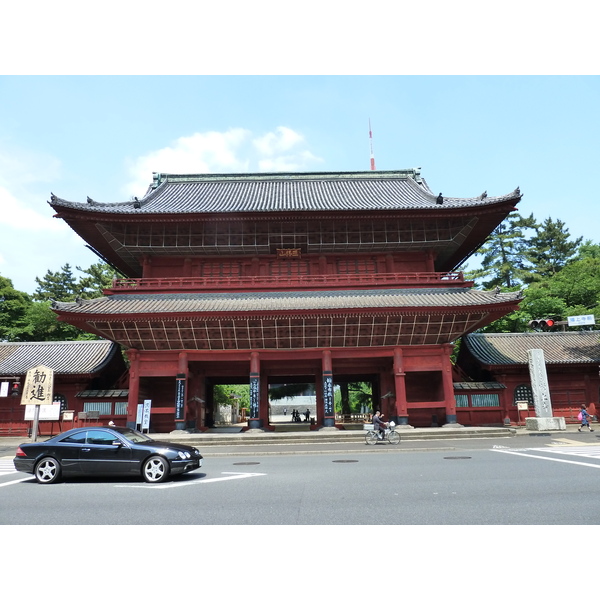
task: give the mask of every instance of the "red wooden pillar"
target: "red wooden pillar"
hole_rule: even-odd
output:
[[[252,352],[250,356],[250,415],[248,421],[249,429],[258,429],[262,427],[259,411],[260,403],[260,357],[258,352]]]
[[[385,256],[385,263],[386,269],[388,273],[393,273],[395,272],[395,268],[394,257],[389,254]]]
[[[395,395],[395,404],[397,424],[400,425],[408,425],[408,413],[406,391],[406,382],[405,380],[406,374],[403,368],[403,353],[402,349],[398,347],[394,349],[393,371],[394,375]]]
[[[132,429],[136,429],[137,412],[137,408],[139,401],[139,355],[138,351],[134,349],[130,349],[127,353],[130,362],[129,375],[129,390],[128,397],[127,418],[126,425]]]
[[[446,424],[452,425],[457,424],[456,403],[453,384],[452,373],[452,366],[450,358],[452,350],[452,345],[447,343],[444,347],[442,357],[442,382],[446,413]]]
[[[205,406],[206,392],[205,377],[204,373],[195,370],[189,374],[188,401],[186,419],[190,424],[189,426],[197,428],[201,430],[206,430],[205,423]]]
[[[327,275],[327,259],[324,255],[320,255],[318,260],[319,266],[319,274],[322,275]]]
[[[378,397],[380,401],[376,401],[374,395],[373,404],[373,412],[379,410],[383,412],[387,418],[388,415],[394,415],[397,411],[395,405],[395,382],[392,369],[391,371],[388,366],[379,372],[379,380],[380,384],[379,389],[380,393]]]
[[[514,424],[518,423],[518,410],[515,410],[516,419],[513,420],[511,415],[512,409],[517,407],[512,407],[512,401],[509,401],[506,387],[504,389],[498,390],[499,396],[499,402],[501,411],[503,415],[503,421],[505,425]],[[500,374],[496,378],[498,382],[503,384],[506,386],[506,378],[505,374]]]
[[[270,420],[269,408],[268,385],[268,378],[266,374],[261,374],[260,377],[259,390],[260,388],[259,399],[259,416],[261,427],[268,425]]]

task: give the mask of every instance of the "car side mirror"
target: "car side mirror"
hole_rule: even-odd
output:
[[[122,442],[118,440],[114,440],[112,443],[112,446],[119,447],[123,446],[123,444]]]

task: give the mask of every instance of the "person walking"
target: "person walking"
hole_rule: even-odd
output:
[[[582,403],[581,408],[581,413],[580,411],[581,419],[581,424],[579,428],[578,429],[579,432],[581,432],[583,426],[587,426],[590,432],[591,432],[595,431],[591,428],[589,421],[590,416],[586,409],[586,405]]]

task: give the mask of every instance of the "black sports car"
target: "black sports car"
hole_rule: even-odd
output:
[[[123,427],[99,427],[78,428],[60,434],[44,442],[20,444],[13,461],[17,471],[33,473],[39,483],[53,483],[62,476],[141,475],[148,483],[160,483],[171,475],[180,474],[197,469],[202,466],[202,457],[198,449],[187,445],[157,441],[137,431]]]

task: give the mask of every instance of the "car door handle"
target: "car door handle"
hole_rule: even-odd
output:
[[[88,452],[92,449],[88,448],[82,448],[82,452]]]

